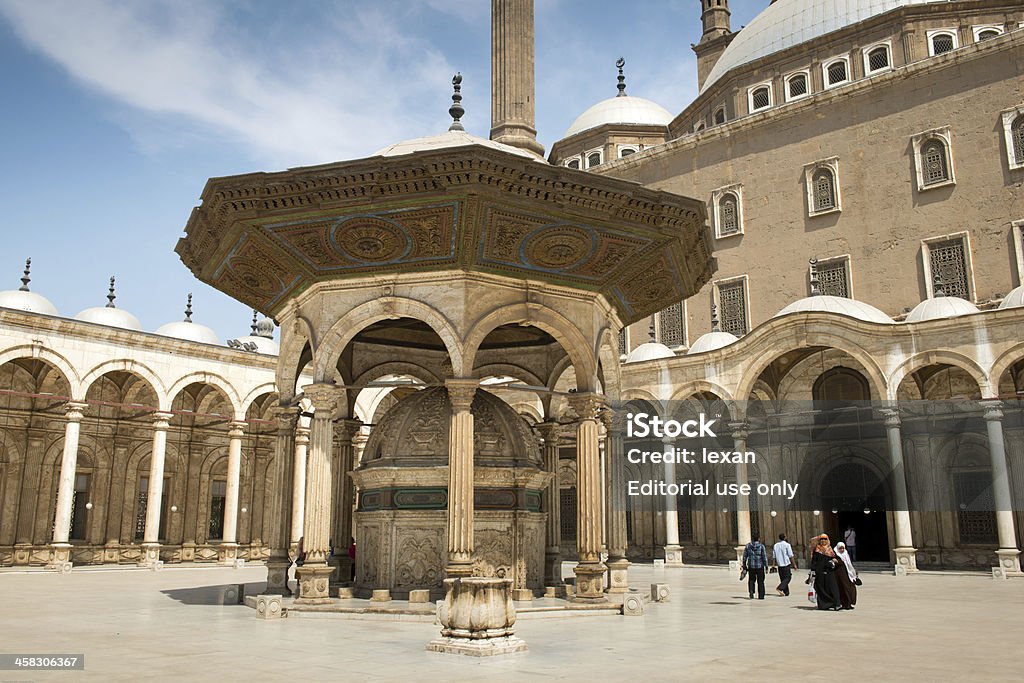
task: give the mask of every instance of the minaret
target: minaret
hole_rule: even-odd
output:
[[[544,148],[536,139],[534,96],[534,17],[533,0],[492,0],[492,124],[490,138],[498,142],[524,149],[543,157]]]
[[[728,0],[700,0],[703,29],[701,40],[691,47],[697,55],[698,87],[703,87],[705,80],[724,50],[736,35],[731,31],[730,22],[730,11],[728,7]]]

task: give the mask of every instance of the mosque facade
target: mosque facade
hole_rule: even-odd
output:
[[[117,303],[112,281],[107,304],[64,318],[39,292],[26,267],[22,288],[0,293],[0,566],[267,562],[269,585],[286,590],[284,575],[300,537],[309,556],[302,593],[313,601],[352,576],[356,591],[439,589],[442,576],[499,575],[533,594],[562,581],[561,561],[576,560],[576,595],[589,600],[628,586],[628,562],[664,559],[668,565],[732,562],[752,534],[800,539],[853,526],[862,533],[862,557],[902,572],[965,567],[1016,576],[1024,525],[1024,286],[1024,91],[1024,8],[1009,0],[877,1],[774,0],[742,30],[731,29],[728,0],[699,0],[704,35],[696,46],[699,95],[680,113],[629,93],[624,62],[611,97],[585,110],[544,158],[534,130],[532,2],[494,3],[492,139],[463,132],[457,82],[449,132],[393,145],[364,160],[210,181],[176,251],[197,277],[257,309],[249,335],[222,343],[187,303],[185,318],[148,333]],[[725,428],[706,447],[759,454],[756,462],[710,472],[688,465],[656,469],[624,460],[629,447],[660,445],[623,438],[613,414],[621,407],[675,418],[712,413]],[[800,482],[816,503],[794,506],[775,494],[710,506],[685,495],[631,500],[624,483],[658,478],[681,482]],[[354,569],[344,551],[353,537],[359,548]]]

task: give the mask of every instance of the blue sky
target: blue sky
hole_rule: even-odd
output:
[[[466,128],[486,138],[490,123],[489,4],[487,0],[242,1],[0,0],[0,156],[0,203],[2,207],[0,289],[17,288],[25,257],[33,257],[33,289],[47,296],[65,317],[104,303],[109,276],[118,276],[118,305],[137,314],[147,331],[182,317],[186,292],[194,292],[195,320],[211,326],[224,339],[246,335],[251,313],[241,304],[194,279],[172,251],[208,177],[285,168],[367,156],[387,144],[447,129],[451,73],[462,71]],[[597,101],[615,95],[615,58],[625,56],[628,93],[655,100],[675,114],[696,95],[695,59],[689,46],[700,38],[699,0],[640,0],[634,3],[578,0],[536,0],[537,123],[541,141],[549,149],[578,114]],[[732,1],[733,30],[748,22],[769,0]]]

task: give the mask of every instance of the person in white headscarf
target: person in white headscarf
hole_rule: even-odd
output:
[[[858,579],[857,573],[852,563],[851,555],[843,541],[835,546],[835,556],[842,561],[835,572],[839,589],[839,596],[842,609],[854,609],[857,601],[857,587],[856,583]]]

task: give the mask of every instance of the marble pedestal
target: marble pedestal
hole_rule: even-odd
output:
[[[920,572],[919,571],[916,564],[916,548],[900,547],[893,550],[896,560],[894,571],[894,575],[899,576],[904,576]]]
[[[438,602],[437,615],[442,626],[441,637],[430,642],[426,647],[427,651],[474,656],[492,656],[523,651],[527,649],[526,643],[514,635],[513,627],[516,620],[515,609],[512,599],[512,581],[504,579],[470,577],[444,580],[446,595],[443,601]]]
[[[330,577],[335,568],[325,564],[306,564],[296,570],[300,586],[300,597],[296,599],[296,604],[325,604],[330,602],[329,585]]]

